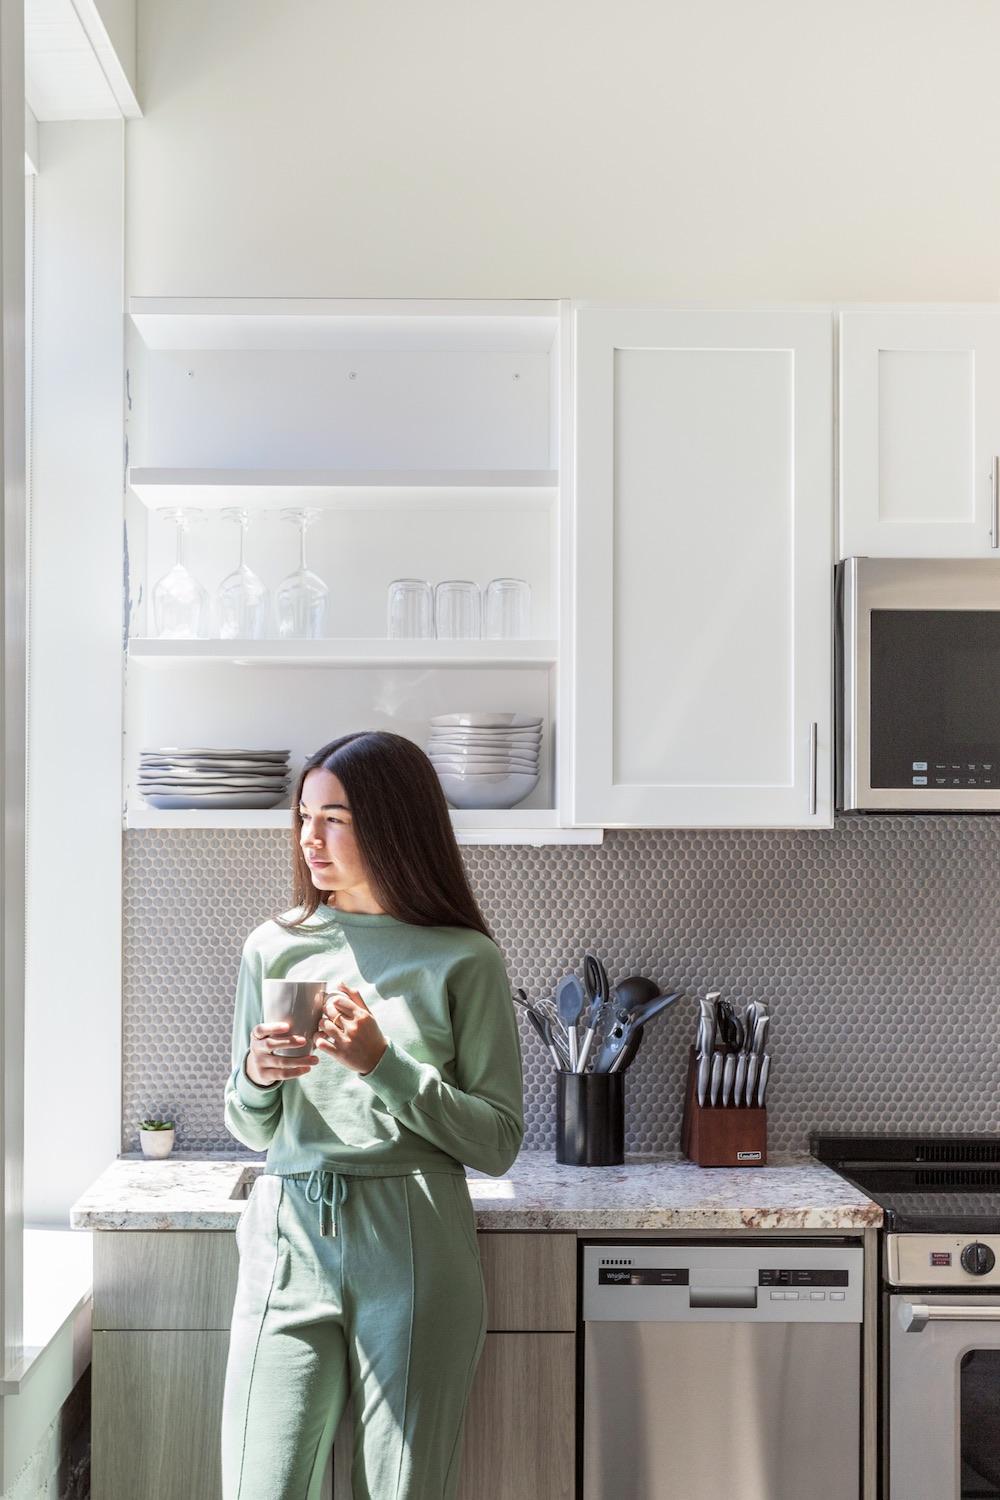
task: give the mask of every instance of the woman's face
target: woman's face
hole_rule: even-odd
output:
[[[301,816],[300,844],[309,867],[312,880],[324,901],[331,893],[336,893],[335,905],[345,910],[378,912],[382,910],[372,893],[356,840],[347,796],[340,780],[329,770],[318,768],[309,772],[304,781],[299,809]]]

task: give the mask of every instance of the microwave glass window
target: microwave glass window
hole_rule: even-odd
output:
[[[961,1462],[960,1491],[961,1500],[1000,1500],[1000,1350],[975,1350],[962,1357],[960,1371],[960,1440]]]
[[[871,611],[871,786],[876,787],[1000,787],[1000,611],[875,610]]]

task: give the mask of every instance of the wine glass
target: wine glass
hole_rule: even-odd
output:
[[[283,508],[280,513],[281,519],[297,525],[300,531],[299,567],[282,582],[277,593],[277,614],[278,636],[283,639],[316,639],[324,636],[329,588],[317,575],[309,570],[306,562],[305,537],[307,529],[322,514],[318,508]]]
[[[176,524],[176,557],[174,565],[156,584],[153,590],[153,605],[157,636],[167,639],[194,639],[206,637],[208,632],[208,593],[184,564],[184,538],[191,525],[204,519],[204,511],[189,507],[159,507],[156,514]]]
[[[239,564],[236,570],[223,579],[216,592],[216,604],[220,639],[263,639],[267,633],[269,610],[269,592],[262,579],[245,564],[246,535],[250,519],[250,512],[244,507],[226,507],[220,512],[222,519],[240,524]]]

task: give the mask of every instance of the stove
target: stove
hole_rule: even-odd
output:
[[[882,1453],[882,1494],[886,1500],[1000,1500],[1000,1135],[816,1135],[809,1141],[813,1155],[882,1206],[884,1214],[879,1288],[880,1430]]]
[[[886,1232],[1000,1235],[1000,1135],[815,1135],[810,1138],[811,1153],[883,1207]]]

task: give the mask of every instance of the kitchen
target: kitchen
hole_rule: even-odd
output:
[[[811,1135],[990,1134],[995,1128],[996,820],[962,811],[834,813],[834,563],[847,557],[982,558],[991,566],[997,305],[990,58],[998,24],[982,5],[847,7],[824,19],[777,0],[757,8],[508,9],[502,30],[470,8],[182,3],[96,6],[117,115],[46,96],[27,12],[38,170],[33,177],[30,665],[23,1210],[28,1231],[93,1246],[95,1298],[74,1302],[64,1400],[90,1381],[94,1435],[121,1407],[98,1404],[101,1353],[175,1331],[180,1367],[210,1369],[183,1351],[224,1340],[242,1162],[220,1116],[240,945],[255,925],[288,906],[288,810],[157,810],[141,795],[140,751],[171,745],[289,749],[294,766],[331,735],[376,722],[426,743],[432,715],[508,709],[543,720],[538,786],[513,809],[455,811],[465,864],[516,986],[540,1001],[593,950],[615,981],[636,973],[685,996],[653,1023],[625,1077],[625,1168],[558,1168],[551,1058],[522,1019],[527,1139],[508,1181],[472,1183],[491,1296],[501,1432],[525,1420],[505,1404],[529,1371],[552,1382],[562,1495],[585,1477],[584,1381],[574,1367],[591,1325],[576,1304],[578,1239],[699,1242],[759,1228],[847,1238],[868,1257],[857,1489],[871,1496],[887,1451],[877,1426],[877,1192],[849,1186],[808,1162]],[[245,556],[274,592],[297,564],[297,537],[276,513],[297,503],[322,509],[307,538],[309,565],[331,588],[331,647],[157,643],[151,595],[175,557],[170,505],[209,511],[184,539],[187,566],[209,590],[235,566],[238,535],[219,507],[252,507]],[[770,1005],[767,1168],[698,1169],[679,1157],[686,1074],[701,996]],[[520,644],[386,641],[386,585],[410,574],[432,581],[520,576],[531,583],[532,635]],[[56,1454],[37,1491],[57,1494],[59,1404],[26,1417],[43,1356],[4,1387],[4,1495]],[[228,1173],[223,1191],[190,1176],[161,1233],[145,1200],[96,1193],[105,1172],[199,1172]],[[45,918],[53,857],[86,847],[86,899],[61,900],[57,943]],[[186,1253],[172,1321],[130,1322],[129,1242],[150,1256],[137,1290],[143,1318]],[[470,1428],[469,1459],[491,1473],[545,1448],[538,1433],[497,1453]],[[178,1124],[171,1163],[139,1156],[138,1122],[157,1114]],[[86,798],[48,829],[68,742]],[[514,1349],[519,1339],[546,1340],[551,1364]],[[782,1172],[815,1171],[781,1203]],[[122,519],[129,533],[123,662]]]

